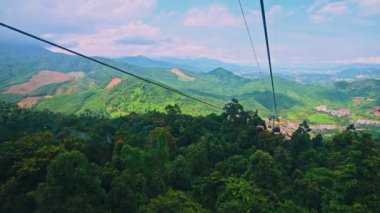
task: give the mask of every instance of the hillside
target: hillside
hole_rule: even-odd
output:
[[[177,104],[181,107],[184,113],[196,115],[205,115],[214,112],[218,112],[218,110],[210,107],[206,107],[202,104],[193,101],[173,93],[136,80],[124,79],[123,82],[111,89],[99,89],[91,90],[75,94],[58,96],[54,98],[45,100],[36,106],[36,109],[47,109],[60,112],[69,113],[81,113],[87,109],[97,112],[106,112],[117,117],[126,113],[135,112],[143,113],[149,111],[156,110],[162,112],[164,111],[166,106],[170,104],[172,105]],[[208,100],[215,104],[220,105],[224,103],[219,100],[209,98]]]
[[[203,115],[220,112],[151,85],[143,83],[133,78],[74,56],[51,52],[40,47],[16,46],[2,44],[1,67],[0,72],[2,79],[0,99],[37,109],[47,109],[58,112],[79,114],[87,109],[108,114],[116,117],[133,112],[143,113],[152,110],[164,111],[165,105],[177,103],[182,109],[183,113],[195,115]],[[355,81],[351,83],[343,82],[327,85],[304,84],[276,77],[275,82],[279,113],[281,119],[295,123],[305,119],[316,125],[323,124],[343,126],[364,119],[376,122],[378,119],[371,110],[378,106],[379,80],[367,80]],[[220,106],[233,98],[237,98],[247,109],[258,110],[263,117],[268,117],[273,114],[273,103],[271,95],[269,78],[264,79],[265,87],[261,79],[252,80],[239,76],[224,68],[217,68],[205,73],[196,72],[186,69],[175,67],[168,68],[160,67],[142,67],[125,63],[120,60],[116,61],[98,57],[97,59],[114,65],[134,74],[160,82],[196,97]],[[47,69],[56,76],[70,76],[70,73],[84,73],[79,77],[69,77],[63,81],[56,81],[51,77],[41,84],[36,84],[32,87],[24,88],[37,78],[41,79],[38,74]],[[334,112],[340,110],[350,110],[349,117],[334,116]],[[325,112],[316,110],[319,105],[325,106],[329,111]],[[23,88],[28,92],[10,92],[15,88]],[[141,63],[145,63],[148,59],[141,57],[136,57]],[[109,86],[116,79],[120,79],[116,85]]]

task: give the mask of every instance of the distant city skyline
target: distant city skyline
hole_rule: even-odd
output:
[[[47,0],[9,0],[0,2],[0,22],[15,26],[86,54],[94,56],[116,57],[138,55],[156,58],[166,57],[193,58],[205,57],[243,65],[255,65],[255,63],[240,10],[238,0],[184,0],[180,1],[170,0],[112,0],[106,1],[80,0],[51,1]],[[285,1],[265,0],[272,57],[275,66],[314,66],[341,65],[353,63],[361,63],[380,64],[380,4],[380,0],[344,0],[340,1],[318,0],[297,0]],[[241,0],[253,38],[260,63],[266,63],[264,36],[261,19],[259,0]],[[12,39],[22,42],[28,39],[0,27],[0,41]]]

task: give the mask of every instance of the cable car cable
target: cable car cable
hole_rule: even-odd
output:
[[[272,88],[273,100],[275,112],[276,118],[278,118],[277,104],[276,100],[274,84],[273,77],[272,67],[270,53],[268,37],[266,22],[265,12],[264,5],[264,1],[262,0],[260,0],[261,8],[263,23],[264,30],[266,43],[267,53],[269,65],[271,82]]]
[[[241,1],[242,0],[238,0],[239,4],[243,19],[244,19],[245,26],[249,39],[251,46],[252,52],[253,50],[255,60],[257,64],[258,69],[260,74],[260,77],[262,81],[264,89],[264,92],[266,95],[269,102],[270,98],[267,92],[265,91],[269,91],[266,87],[263,77],[261,67],[259,63],[255,48],[253,42],[253,41],[246,18]]]

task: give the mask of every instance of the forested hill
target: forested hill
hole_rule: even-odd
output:
[[[21,106],[34,108],[40,110],[44,109],[71,114],[80,114],[87,110],[108,114],[115,117],[133,112],[142,113],[153,110],[164,112],[167,104],[178,104],[184,114],[197,115],[206,115],[210,113],[220,113],[214,109],[193,101],[134,78],[96,64],[76,56],[51,52],[39,46],[28,46],[0,43],[0,100],[17,103]],[[370,120],[378,123],[378,116],[373,112],[380,104],[379,100],[380,80],[365,80],[350,82],[341,81],[330,85],[317,85],[305,84],[280,78],[276,74],[275,79],[277,104],[281,120],[296,123],[306,119],[313,125],[330,125],[345,126],[358,120]],[[233,98],[237,98],[246,109],[259,110],[261,116],[267,118],[273,114],[273,103],[270,97],[270,87],[271,83],[269,78],[251,80],[234,74],[232,70],[217,67],[205,73],[178,67],[158,67],[150,66],[142,67],[128,64],[123,61],[97,57],[101,61],[106,62],[136,75],[164,84],[195,97],[219,106]],[[318,105],[324,105],[329,111],[350,110],[350,116],[339,117],[326,112],[317,111]],[[141,63],[147,60],[139,58]]]
[[[377,212],[380,208],[380,159],[379,140],[373,140],[369,134],[356,131],[352,126],[328,140],[319,135],[310,136],[308,124],[303,122],[289,140],[280,135],[256,127],[265,124],[255,112],[245,111],[236,100],[225,105],[223,114],[194,117],[182,114],[178,106],[166,106],[166,113],[152,111],[144,114],[132,114],[114,119],[108,119],[104,114],[85,111],[79,115],[58,114],[47,111],[33,111],[0,101],[0,212],[188,212]]]

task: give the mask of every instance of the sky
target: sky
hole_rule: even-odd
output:
[[[70,0],[1,0],[0,5],[0,22],[19,28],[80,52],[93,56],[117,57],[139,55],[156,58],[168,57],[187,58],[210,58],[243,65],[252,65],[256,64],[239,6],[238,0]],[[322,0],[265,0],[265,5],[271,53],[274,66],[334,66],[353,63],[363,63],[380,64],[380,0],[342,0],[338,1]],[[266,63],[266,52],[259,0],[241,0],[257,54],[259,63]],[[0,29],[0,40],[7,41],[28,42],[28,39],[4,29]]]

